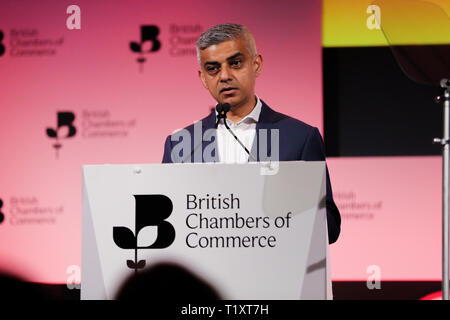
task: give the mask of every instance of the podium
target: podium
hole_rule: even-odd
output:
[[[82,234],[82,266],[81,299],[114,299],[123,282],[134,273],[140,272],[147,266],[160,262],[172,262],[182,265],[205,280],[216,289],[223,299],[256,300],[289,299],[331,299],[331,282],[329,268],[325,197],[325,162],[290,161],[273,163],[253,162],[242,164],[197,163],[181,164],[83,165]]]

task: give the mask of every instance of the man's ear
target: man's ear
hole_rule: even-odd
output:
[[[263,59],[261,54],[257,54],[257,55],[254,60],[253,67],[254,72],[256,77],[258,77],[260,75],[262,68],[263,63]]]
[[[200,70],[198,70],[198,74],[201,81],[203,85],[206,89],[208,89],[207,85],[206,80],[202,71]]]

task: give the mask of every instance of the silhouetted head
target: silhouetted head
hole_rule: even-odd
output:
[[[221,299],[216,290],[208,283],[182,266],[172,263],[159,263],[139,272],[135,275],[129,277],[122,286],[116,298],[120,300],[145,300],[149,302],[153,300],[163,300],[167,301],[174,300],[185,300],[211,301]]]
[[[4,273],[0,273],[0,301],[10,301],[15,300],[19,301],[30,300],[40,300],[53,298],[47,294],[40,288],[40,284],[35,284],[24,280],[16,276],[10,274]]]

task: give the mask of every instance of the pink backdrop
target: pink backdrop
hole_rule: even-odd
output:
[[[368,280],[367,268],[372,265],[377,266],[380,271],[381,280],[441,280],[441,198],[441,158],[433,156],[427,157],[400,157],[340,158],[327,159],[335,195],[334,197],[342,216],[341,236],[331,248],[332,278],[336,280]]]
[[[6,219],[0,224],[0,268],[13,271],[34,281],[53,283],[66,283],[68,265],[81,265],[81,165],[86,164],[117,163],[149,163],[161,161],[165,136],[205,116],[215,103],[198,79],[196,55],[179,53],[194,51],[196,38],[210,26],[225,22],[243,23],[253,32],[264,61],[263,71],[257,83],[257,94],[266,102],[278,110],[322,128],[321,59],[321,9],[319,1],[195,1],[75,1],[81,10],[81,30],[68,30],[66,26],[66,8],[73,2],[61,1],[11,1],[0,3],[0,29],[5,34],[2,43],[6,51],[0,58],[1,91],[0,98],[0,136],[2,155],[0,170],[0,198],[4,202],[1,211]],[[159,29],[160,50],[146,55],[142,73],[137,62],[138,54],[130,50],[129,44],[140,40],[140,25],[156,25]],[[73,125],[77,131],[73,137],[60,139],[61,147],[56,158],[55,140],[48,137],[45,129],[57,127],[57,112],[70,111],[76,116]],[[41,51],[41,55],[19,56],[24,50]],[[57,135],[64,138],[68,133],[67,127],[62,127]]]
[[[0,3],[0,29],[4,35],[0,43],[6,50],[0,58],[0,142],[1,148],[0,185],[1,213],[5,219],[0,224],[0,269],[12,271],[33,281],[51,283],[66,283],[68,265],[81,265],[81,165],[86,164],[119,163],[160,163],[162,156],[164,139],[171,132],[205,116],[214,102],[197,77],[196,55],[179,53],[193,51],[195,38],[208,27],[222,22],[236,22],[244,24],[254,33],[258,48],[264,58],[263,72],[257,82],[257,94],[272,107],[322,129],[321,10],[320,1],[164,1],[76,1],[81,10],[81,30],[66,29],[67,7],[73,2],[59,1],[10,1]],[[381,158],[333,158],[328,160],[336,200],[342,212],[342,233],[337,243],[331,246],[332,275],[334,280],[367,280],[367,266],[374,265],[380,267],[382,280],[438,280],[440,276],[440,157]],[[157,25],[161,50],[147,54],[141,71],[137,60],[140,55],[130,50],[129,44],[140,40],[140,25]],[[57,113],[62,111],[72,112],[75,116],[73,124],[77,131],[73,137],[60,139],[61,147],[56,157],[55,140],[47,136],[46,129],[57,127]],[[38,56],[17,56],[25,50],[47,52]],[[58,131],[58,137],[64,137],[70,132],[64,127]]]

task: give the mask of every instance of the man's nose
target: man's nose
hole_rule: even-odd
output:
[[[220,81],[222,82],[226,82],[230,80],[231,78],[231,71],[227,65],[226,65],[222,67],[220,73]]]

